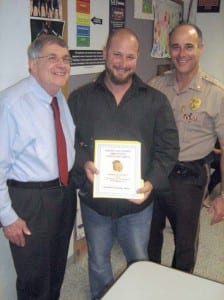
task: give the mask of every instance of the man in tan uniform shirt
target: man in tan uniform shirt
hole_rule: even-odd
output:
[[[215,79],[201,71],[199,67],[199,59],[203,49],[202,38],[202,32],[197,26],[186,24],[181,24],[174,28],[170,34],[169,41],[171,59],[175,69],[166,73],[162,76],[158,76],[152,79],[149,84],[164,93],[168,98],[172,106],[179,134],[180,150],[178,162],[170,175],[170,191],[159,195],[158,201],[155,201],[149,246],[148,251],[150,260],[161,263],[161,251],[163,240],[163,230],[165,226],[165,219],[168,217],[174,234],[175,250],[173,258],[172,267],[188,272],[193,272],[197,253],[198,233],[200,211],[207,187],[209,178],[209,162],[211,162],[212,153],[217,137],[220,143],[222,151],[220,164],[222,177],[220,194],[214,201],[208,212],[213,213],[211,224],[217,223],[223,219],[224,213],[224,156],[223,152],[224,148],[224,87]]]

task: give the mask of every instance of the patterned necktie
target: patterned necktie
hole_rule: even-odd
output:
[[[63,183],[66,187],[68,184],[68,167],[67,158],[66,143],[60,119],[60,114],[57,99],[55,96],[52,100],[51,104],[53,111],[54,115],[55,127],[56,131],[57,151],[58,162],[59,172],[59,176],[61,183]]]

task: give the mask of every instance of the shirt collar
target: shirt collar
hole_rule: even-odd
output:
[[[40,100],[41,101],[46,102],[44,103],[50,104],[52,100],[52,96],[47,93],[46,91],[39,83],[32,74],[31,76],[30,74],[29,80],[29,84],[34,93],[35,93]],[[60,98],[61,91],[59,90],[54,96],[58,98]]]
[[[191,81],[188,87],[188,88],[193,90],[200,91],[202,88],[202,73],[200,69],[195,75]]]
[[[140,79],[141,78],[136,75],[138,74],[133,74],[132,83],[132,84],[131,88],[138,89],[147,89],[148,86]],[[104,87],[102,88],[107,88],[104,82],[105,72],[104,70],[98,77],[95,82],[96,87],[99,86]]]
[[[202,88],[202,75],[203,73],[200,69],[195,75],[189,84],[188,83],[187,89],[191,89],[193,90],[200,91]],[[167,85],[172,86],[178,85],[177,84],[176,77],[176,73],[174,69],[173,70],[166,72],[170,75],[167,81]]]

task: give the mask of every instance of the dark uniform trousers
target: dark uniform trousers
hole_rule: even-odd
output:
[[[14,244],[10,243],[11,251],[17,275],[17,280],[16,284],[18,300],[58,300],[60,295],[60,289],[63,281],[65,270],[70,239],[73,228],[76,211],[76,193],[74,183],[70,180],[69,185],[65,187],[59,185],[48,187],[32,187],[32,184],[25,186],[19,184],[9,183],[9,191],[12,202],[12,206],[20,217],[25,220],[32,234],[26,237],[26,243],[25,247],[19,247]]]
[[[195,264],[198,245],[199,219],[202,203],[207,187],[209,178],[208,165],[199,161],[193,162],[178,162],[170,176],[170,191],[160,193],[154,203],[154,208],[149,245],[148,249],[149,259],[154,262],[161,263],[161,256],[163,241],[163,231],[166,225],[166,217],[167,217],[173,230],[174,238],[175,250],[172,263],[172,267],[187,272],[192,272]]]

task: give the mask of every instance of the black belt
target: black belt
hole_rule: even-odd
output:
[[[38,189],[54,187],[61,187],[65,186],[61,183],[59,178],[57,178],[57,179],[49,181],[41,182],[23,182],[11,179],[7,180],[7,185],[13,187],[23,188],[32,189]]]
[[[177,165],[180,164],[189,164],[187,163],[194,164],[201,164],[202,165],[206,163],[206,161],[203,157],[203,159],[194,160],[190,161],[177,161]]]
[[[214,159],[214,153],[212,152],[210,153],[206,156],[203,158],[197,160],[187,161],[178,161],[177,164],[191,163],[194,164],[201,164],[203,165],[207,163],[210,164]]]
[[[199,177],[201,173],[201,169],[204,164],[210,163],[211,156],[209,155],[201,159],[190,161],[178,161],[174,167],[171,173],[171,177],[173,175],[178,175],[184,177],[192,176],[195,177]]]

